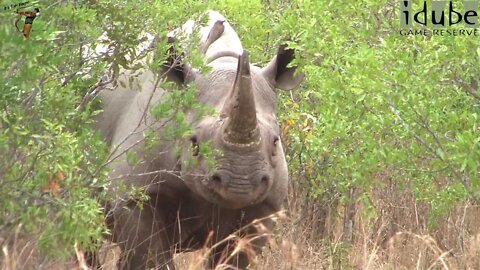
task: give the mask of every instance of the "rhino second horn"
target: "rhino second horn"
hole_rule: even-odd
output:
[[[214,23],[214,24],[208,35],[207,39],[204,44],[201,50],[201,54],[205,54],[211,44],[213,43],[222,36],[225,28],[224,24],[225,20],[219,20]]]
[[[243,145],[250,145],[251,142],[258,141],[259,134],[258,133],[256,112],[255,101],[252,86],[252,80],[251,76],[248,52],[244,50],[238,61],[236,77],[232,91],[225,104],[228,117],[228,123],[226,129],[226,140],[231,143]]]

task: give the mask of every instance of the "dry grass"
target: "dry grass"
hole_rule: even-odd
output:
[[[429,229],[429,208],[415,201],[411,191],[398,189],[394,181],[384,180],[384,187],[374,190],[372,203],[378,214],[375,219],[367,219],[362,215],[364,206],[360,203],[344,205],[334,201],[326,203],[312,200],[306,202],[305,197],[297,188],[292,186],[287,207],[288,217],[279,219],[274,232],[268,232],[259,228],[268,238],[268,245],[264,247],[261,255],[253,259],[252,269],[282,269],[286,270],[299,269],[480,269],[480,207],[467,202],[453,209],[448,216],[439,222],[439,226],[435,230]],[[82,259],[80,253],[68,263],[40,259],[35,249],[34,241],[22,241],[18,234],[14,242],[2,243],[2,269],[82,269]],[[176,268],[190,270],[203,269],[203,263],[211,250],[205,248],[200,251],[175,255]],[[101,251],[101,259],[104,269],[116,269],[115,264],[120,254],[119,249],[113,244],[109,243],[104,245]],[[237,252],[241,250],[248,253],[251,249],[249,245],[251,239],[237,239]],[[216,269],[227,269],[223,264]]]

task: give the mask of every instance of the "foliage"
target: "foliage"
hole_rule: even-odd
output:
[[[290,170],[300,172],[298,177],[307,179],[311,195],[327,201],[340,197],[344,203],[352,199],[368,204],[367,214],[371,217],[376,217],[375,206],[369,204],[372,188],[383,185],[381,175],[388,174],[402,187],[413,189],[417,199],[430,205],[433,219],[431,225],[435,225],[436,217],[441,217],[459,202],[478,199],[480,185],[479,160],[480,156],[478,78],[479,40],[471,36],[400,36],[396,1],[328,1],[320,3],[316,1],[303,1],[298,6],[285,11],[277,28],[293,37],[297,34],[294,46],[300,50],[301,63],[308,79],[302,91],[295,94],[293,99],[285,94],[282,99],[283,116],[289,136]]]
[[[297,49],[298,62],[307,78],[301,90],[295,90],[291,93],[280,92],[280,111],[287,137],[285,139],[289,155],[289,168],[294,180],[306,179],[308,193],[327,202],[339,198],[344,202],[354,199],[368,204],[372,187],[382,186],[380,175],[386,172],[403,187],[415,190],[417,199],[430,204],[433,216],[440,217],[458,202],[466,200],[477,200],[480,189],[480,143],[478,78],[480,53],[478,49],[479,40],[472,36],[403,36],[399,34],[398,3],[394,1],[306,1],[224,1],[215,7],[224,12],[232,21],[244,44],[251,52],[252,58],[267,63],[281,40],[288,40],[289,46]],[[375,205],[370,205],[368,214],[375,218]],[[351,199],[352,189],[356,197]]]
[[[309,196],[325,202],[340,199],[341,203],[361,202],[365,204],[367,217],[376,218],[377,212],[370,199],[373,188],[383,185],[381,176],[387,174],[403,188],[414,190],[416,199],[429,205],[433,217],[441,217],[459,201],[478,200],[480,184],[479,165],[480,157],[479,96],[478,83],[480,50],[478,38],[461,36],[402,36],[398,33],[397,2],[388,0],[368,1],[257,1],[222,0],[205,2],[193,1],[131,1],[93,0],[89,1],[42,1],[42,15],[35,22],[31,38],[25,41],[12,25],[16,14],[0,12],[0,73],[4,83],[0,84],[0,208],[0,236],[8,235],[20,223],[25,231],[39,235],[41,245],[53,251],[63,250],[70,255],[75,243],[87,248],[105,232],[101,203],[107,179],[104,163],[108,160],[108,151],[91,126],[98,107],[90,100],[105,70],[109,67],[114,77],[123,68],[138,69],[131,60],[143,57],[135,50],[142,41],[139,37],[146,31],[161,37],[190,18],[199,17],[207,8],[216,9],[223,13],[237,31],[254,62],[265,64],[272,58],[278,45],[286,39],[289,46],[297,49],[297,62],[307,78],[300,90],[279,93],[279,106],[292,181],[302,182]],[[171,130],[171,136],[187,136],[189,132],[183,111],[174,109],[195,106],[191,89],[184,92],[173,92],[169,99],[152,110],[157,118],[174,117],[182,130]],[[113,53],[84,59],[85,45],[101,46],[98,37],[105,32],[114,45]],[[160,39],[157,50],[161,54],[151,68],[155,71],[165,58],[166,40]],[[153,146],[157,139],[150,134],[146,140]],[[194,55],[188,55],[197,66],[202,64]],[[136,163],[138,157],[130,156],[130,161]]]
[[[106,74],[114,77],[118,76],[120,68],[136,70],[140,67],[133,62],[142,56],[135,50],[142,41],[138,36],[147,31],[163,36],[174,26],[173,21],[185,21],[190,13],[198,13],[194,4],[180,14],[178,8],[167,2],[140,3],[128,1],[41,1],[41,14],[34,22],[31,37],[26,41],[13,25],[17,16],[11,10],[0,13],[0,49],[2,53],[0,72],[4,82],[0,86],[0,145],[2,156],[0,160],[0,203],[2,210],[0,217],[0,239],[7,240],[21,223],[22,235],[30,234],[32,239],[38,239],[39,246],[56,257],[73,255],[74,247],[89,248],[106,232],[102,203],[106,198],[104,192],[107,182],[106,164],[109,159],[109,151],[99,136],[92,128],[94,117],[98,112],[97,103],[89,101],[94,97],[98,86],[106,84],[101,79],[107,68],[110,72]],[[105,32],[114,45],[105,54],[90,54],[91,50],[107,46],[97,39]],[[166,52],[166,42],[160,42],[158,47]],[[128,155],[130,162],[138,162],[133,155]],[[21,31],[23,18],[19,18]]]

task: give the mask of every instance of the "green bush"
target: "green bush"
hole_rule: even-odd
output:
[[[0,235],[10,235],[20,223],[24,231],[39,236],[39,243],[53,252],[71,253],[75,244],[88,248],[104,234],[102,201],[105,197],[102,191],[107,179],[105,164],[109,151],[90,127],[98,108],[89,95],[109,65],[116,74],[121,67],[127,68],[135,57],[140,33],[151,32],[161,37],[190,18],[197,18],[208,8],[219,10],[227,17],[250,52],[252,61],[264,65],[272,58],[278,45],[284,41],[297,50],[297,62],[307,77],[301,89],[290,92],[279,91],[279,108],[288,151],[288,160],[292,181],[306,180],[305,191],[313,198],[329,201],[339,198],[346,203],[353,199],[366,203],[368,216],[375,217],[374,205],[369,205],[372,189],[383,184],[378,176],[386,172],[402,187],[413,189],[417,200],[425,202],[431,206],[433,216],[440,217],[458,202],[478,199],[480,185],[479,178],[480,145],[478,76],[479,72],[479,39],[474,37],[400,36],[397,1],[259,1],[233,0],[200,2],[196,1],[131,1],[94,0],[88,1],[42,1],[42,14],[35,22],[31,38],[26,41],[14,27],[15,13],[4,11],[0,13],[0,73],[3,82],[0,86],[0,209]],[[87,61],[81,57],[85,44],[94,44],[103,32],[107,32],[116,49],[113,55]],[[166,42],[161,39],[158,51],[166,51]],[[159,65],[165,54],[154,65]]]

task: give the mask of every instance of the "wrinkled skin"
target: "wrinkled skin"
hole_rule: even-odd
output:
[[[202,75],[185,65],[178,66],[168,74],[170,79],[182,85],[190,81],[197,87],[199,101],[216,110],[218,114],[196,119],[196,111],[188,112],[194,132],[193,137],[171,141],[162,141],[160,145],[147,151],[144,144],[144,131],[148,128],[155,128],[162,139],[162,122],[155,121],[147,108],[161,101],[165,94],[163,89],[154,87],[154,74],[146,70],[137,80],[143,83],[130,89],[119,86],[113,91],[102,91],[101,95],[104,111],[98,118],[98,128],[106,140],[116,151],[113,157],[127,150],[136,152],[143,162],[133,165],[128,162],[124,152],[109,165],[111,170],[109,192],[120,199],[111,203],[113,241],[119,244],[123,251],[119,269],[174,269],[172,258],[174,253],[212,246],[256,219],[260,219],[267,229],[272,229],[273,221],[265,217],[280,210],[287,191],[288,172],[283,149],[279,139],[280,131],[276,116],[277,104],[275,88],[290,89],[299,84],[303,76],[294,76],[294,68],[286,68],[293,57],[293,51],[280,48],[277,56],[264,69],[249,64],[247,52],[237,53],[229,49],[222,51],[222,39],[235,40],[236,35],[228,24],[221,28],[212,27],[210,38],[204,38],[204,51],[210,60],[211,72],[207,75]],[[233,241],[223,241],[213,249],[206,267],[212,268],[219,263],[227,262],[243,270],[248,264],[248,258],[245,253],[227,257],[234,247]],[[149,197],[142,207],[128,198],[122,186],[143,188]],[[209,167],[204,156],[197,149],[208,141],[216,151],[214,168]],[[239,233],[250,236],[260,233],[257,226],[248,226]],[[250,243],[256,252],[265,242],[265,237],[258,237]],[[124,80],[127,86],[130,74],[126,73],[118,80]],[[174,147],[181,146],[180,156],[175,155]]]

